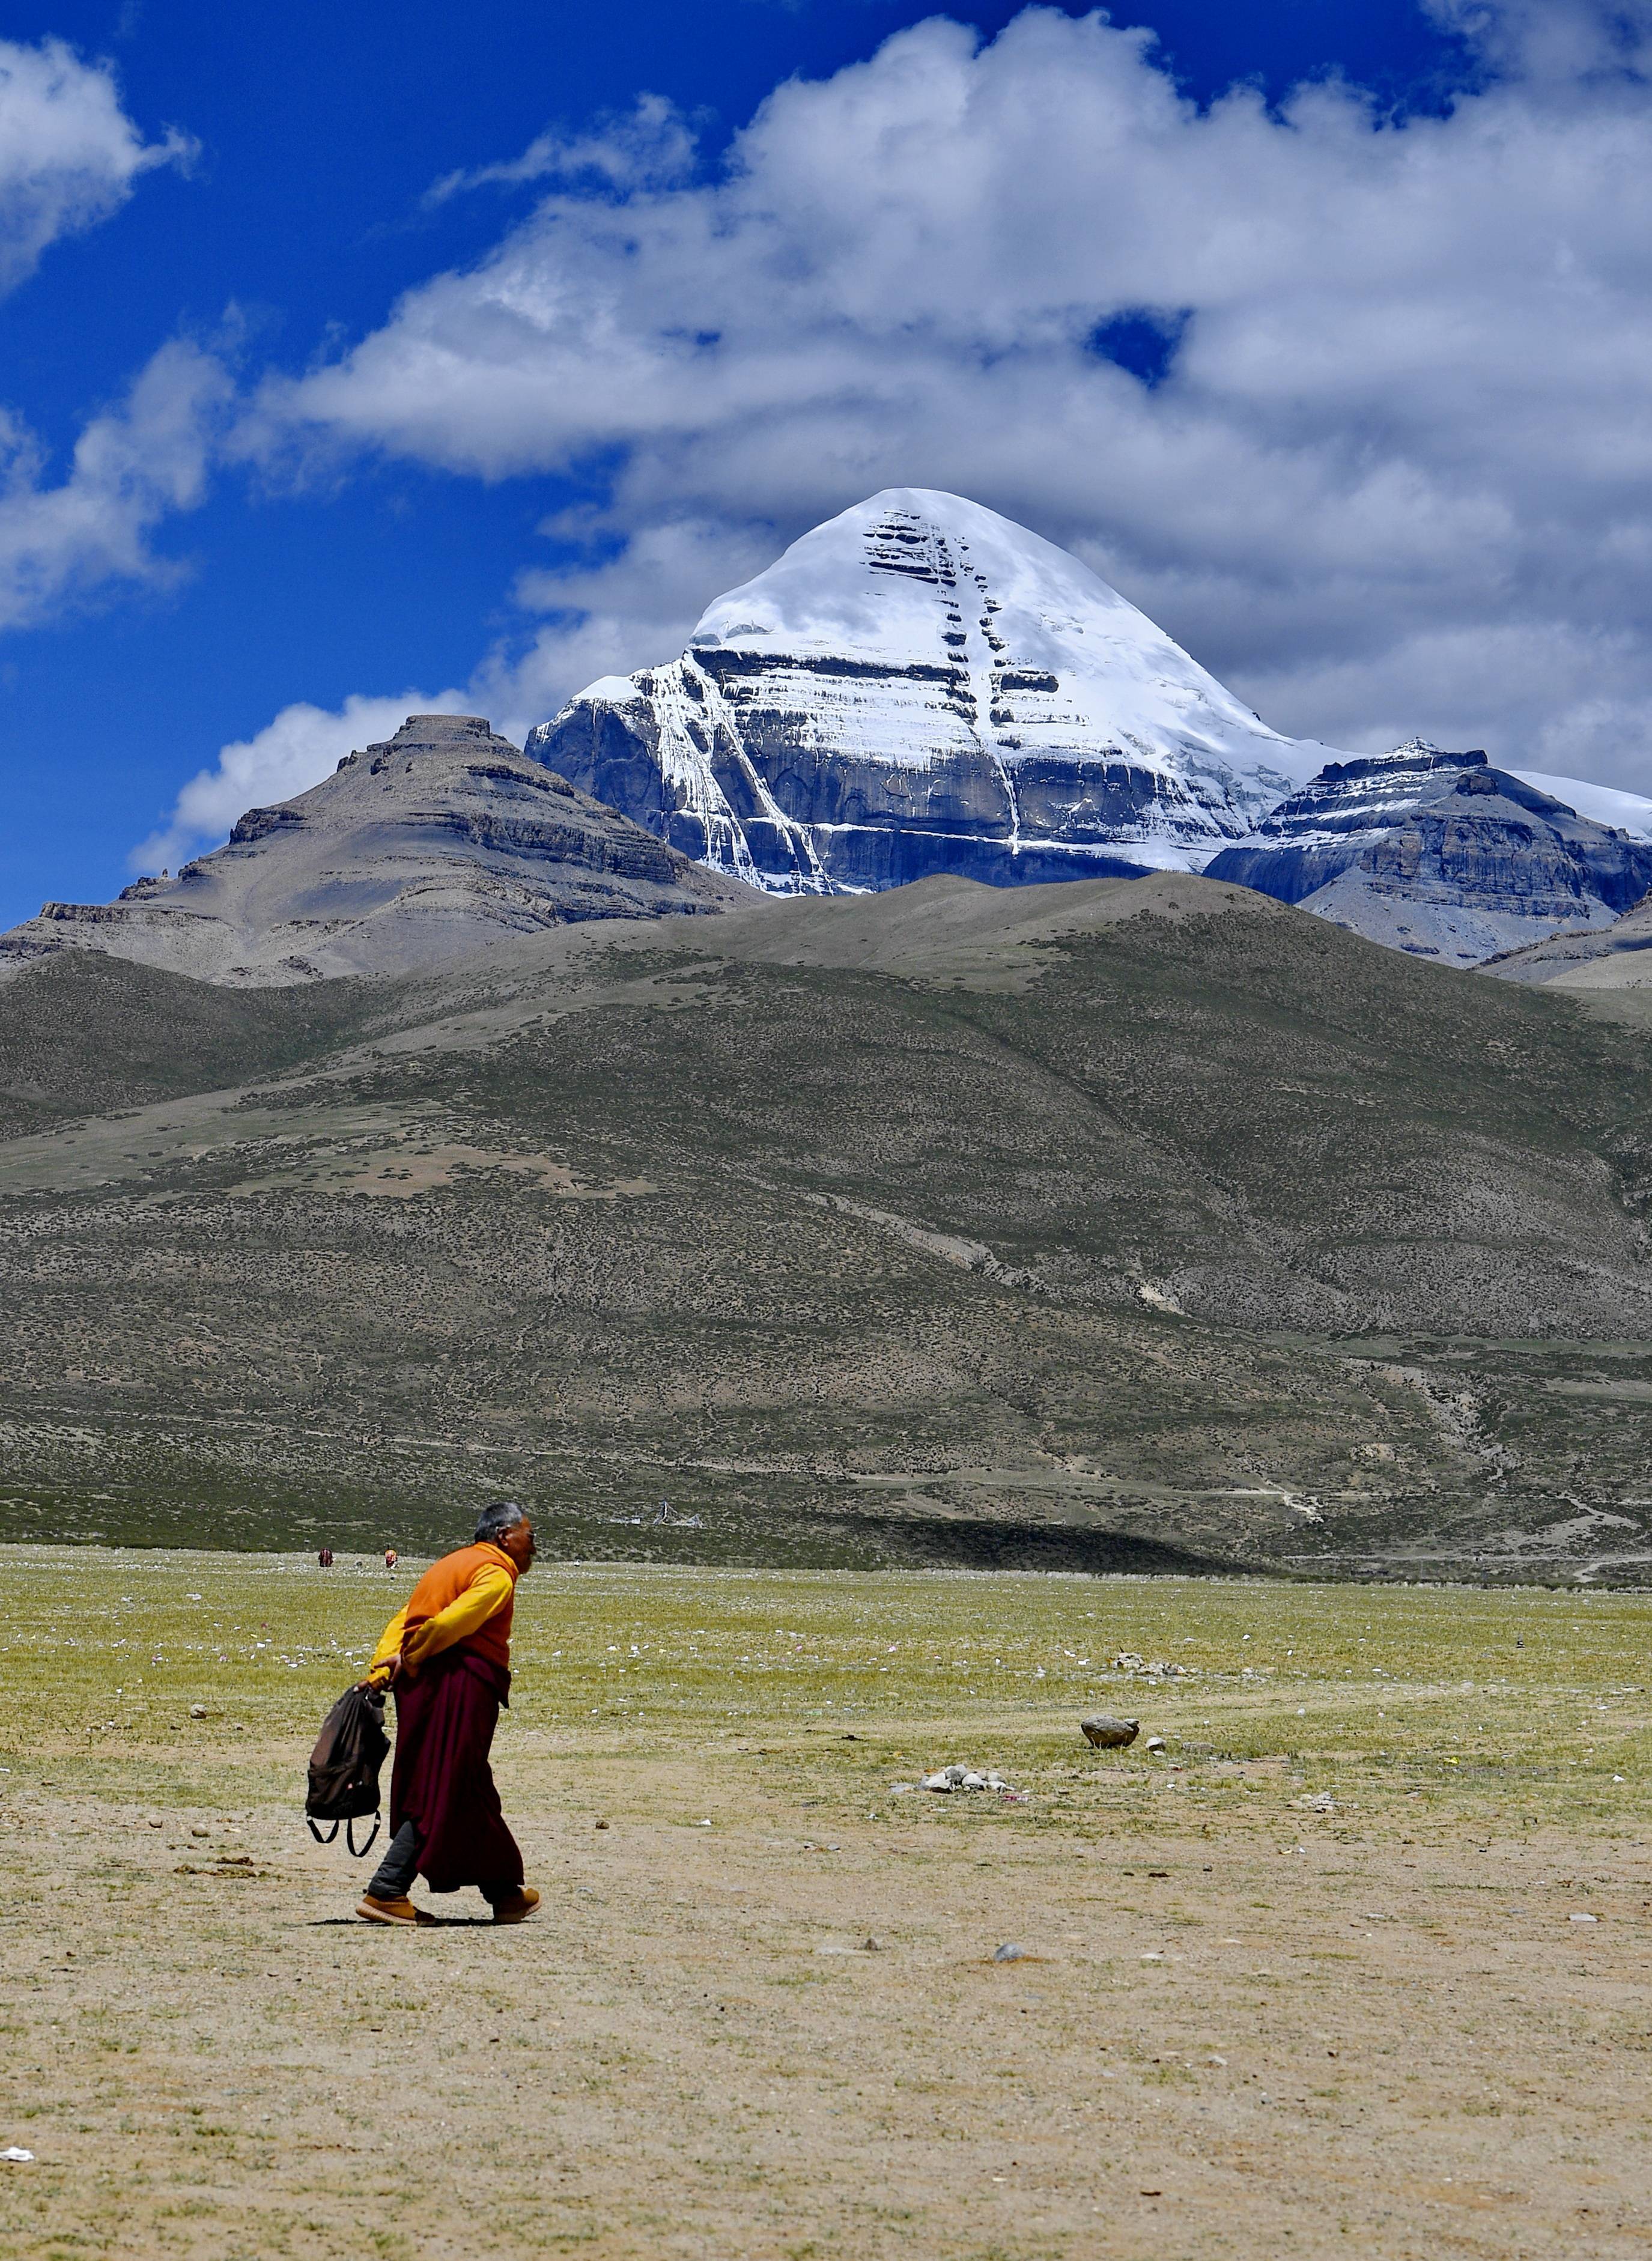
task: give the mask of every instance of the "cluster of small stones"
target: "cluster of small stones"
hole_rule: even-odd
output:
[[[979,1770],[954,1762],[916,1782],[893,1784],[891,1795],[901,1795],[919,1789],[939,1794],[989,1791],[1016,1801],[1026,1797],[994,1769]]]

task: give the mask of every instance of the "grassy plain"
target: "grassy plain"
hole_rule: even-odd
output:
[[[362,1870],[304,1834],[298,1790],[312,1731],[418,1568],[219,1553],[0,1549],[0,2137],[38,2156],[0,2171],[0,2255],[11,2260],[577,2255],[761,2261],[1081,2261],[1081,2257],[1644,2255],[1652,2238],[1648,1939],[1652,1893],[1646,1596],[1045,1576],[542,1566],[521,1590],[515,1701],[499,1737],[497,1771],[546,1906],[526,1928],[483,1928],[473,1895],[439,1903],[443,1928],[386,1934],[349,1920]],[[998,1768],[1027,1802],[892,1794],[892,1785],[955,1757]],[[1095,1706],[1139,1715],[1167,1754],[1090,1752],[1075,1722]],[[1110,1669],[1120,1650],[1183,1666],[1183,1681],[1146,1682]]]

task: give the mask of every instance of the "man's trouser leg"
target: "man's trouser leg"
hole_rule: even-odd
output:
[[[420,1845],[415,1825],[411,1820],[405,1821],[390,1843],[380,1864],[366,1888],[369,1896],[384,1901],[406,1897],[416,1875]]]

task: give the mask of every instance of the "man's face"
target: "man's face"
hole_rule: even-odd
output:
[[[532,1519],[525,1519],[509,1528],[498,1543],[524,1573],[530,1568],[536,1553]]]

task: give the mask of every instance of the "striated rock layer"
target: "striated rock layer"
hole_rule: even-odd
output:
[[[1416,738],[1387,754],[1333,762],[1264,817],[1246,839],[1223,849],[1208,868],[1210,876],[1241,884],[1286,902],[1299,902],[1354,864],[1437,792],[1451,792],[1464,772],[1488,766],[1483,750],[1450,752]]]
[[[943,872],[1004,885],[1172,868],[1196,870],[1321,765],[1325,751],[1271,731],[1136,608],[1068,553],[982,506],[934,490],[886,490],[802,537],[769,571],[712,605],[679,660],[594,683],[528,736],[528,752],[708,866],[778,893],[881,889]]]
[[[1548,986],[1597,994],[1637,992],[1652,1000],[1652,895],[1651,892],[1608,927],[1570,930],[1489,961],[1483,970],[1499,979],[1526,985]]]
[[[66,950],[92,950],[213,981],[260,986],[290,984],[346,973],[395,974],[456,957],[498,938],[575,921],[713,911],[747,896],[527,757],[478,717],[415,715],[391,739],[347,756],[334,776],[293,800],[244,814],[225,847],[166,878],[140,879],[111,905],[45,904],[40,915],[0,937],[0,970]]]
[[[1248,838],[1222,851],[1207,867],[1209,877],[1236,881],[1293,903],[1387,945],[1463,966],[1555,934],[1609,927],[1652,886],[1652,840],[1597,822],[1514,773],[1490,767],[1483,751],[1449,752],[1415,739],[1388,755],[1334,764],[1265,818]]]

